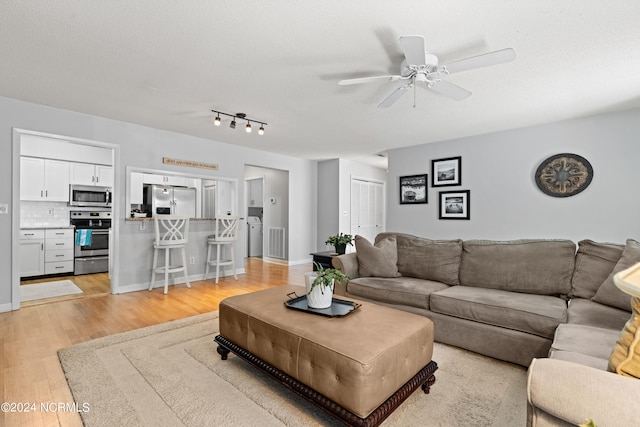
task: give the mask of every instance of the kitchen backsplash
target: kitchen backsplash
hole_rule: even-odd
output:
[[[70,208],[66,202],[54,202],[20,201],[20,228],[47,227],[68,227],[70,224]]]

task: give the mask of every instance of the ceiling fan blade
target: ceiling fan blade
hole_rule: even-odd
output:
[[[425,65],[425,53],[424,36],[400,36],[400,43],[404,52],[407,64],[408,65]]]
[[[395,81],[401,78],[401,76],[395,75],[388,75],[386,76],[377,76],[358,78],[342,80],[337,83],[340,85],[349,85],[367,83],[372,82],[378,80],[382,80]]]
[[[445,65],[446,68],[449,73],[455,73],[472,69],[495,65],[512,61],[517,57],[513,48],[508,48],[504,49],[484,54],[464,59],[452,62]]]
[[[406,91],[412,87],[412,85],[405,85],[398,88],[393,92],[384,100],[376,107],[381,108],[385,108],[389,107],[395,103]]]
[[[428,87],[433,91],[437,93],[450,98],[457,101],[462,100],[470,96],[472,93],[465,89],[461,87],[444,80],[440,80]]]

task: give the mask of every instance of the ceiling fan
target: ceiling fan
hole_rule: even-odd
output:
[[[515,60],[515,52],[512,48],[508,48],[456,61],[443,65],[439,65],[438,57],[425,51],[424,36],[417,35],[415,36],[403,36],[399,39],[405,58],[400,66],[400,74],[366,77],[343,80],[339,81],[338,85],[349,85],[373,82],[381,80],[405,82],[379,104],[377,108],[386,108],[392,105],[410,89],[414,89],[414,109],[415,107],[415,89],[417,85],[421,84],[437,93],[458,101],[466,98],[472,94],[468,90],[442,79],[446,75],[472,69],[495,65]]]

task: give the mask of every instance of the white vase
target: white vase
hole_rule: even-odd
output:
[[[334,284],[333,280],[330,287],[319,285],[315,286],[311,292],[309,292],[314,281],[318,274],[314,272],[309,272],[305,274],[305,278],[307,301],[308,307],[318,309],[322,309],[330,307],[332,303],[332,299]]]

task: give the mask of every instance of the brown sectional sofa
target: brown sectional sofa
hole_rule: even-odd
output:
[[[528,425],[568,425],[580,423],[590,416],[582,410],[586,407],[570,397],[576,393],[591,395],[585,402],[601,399],[600,404],[591,407],[595,414],[603,414],[598,425],[616,425],[615,420],[634,416],[632,408],[620,408],[615,403],[618,386],[640,401],[640,383],[606,371],[610,353],[631,313],[630,297],[613,286],[613,274],[640,261],[640,243],[629,239],[625,246],[584,240],[576,243],[569,240],[545,240],[541,239],[502,241],[476,240],[432,240],[401,233],[382,233],[376,237],[375,246],[361,239],[356,241],[356,252],[335,257],[332,264],[352,278],[349,282],[336,285],[337,294],[373,302],[426,316],[435,323],[435,340],[524,366],[529,366]],[[589,391],[575,391],[576,382],[587,382],[584,375],[593,375],[600,382]],[[566,372],[566,377],[560,377],[558,371]],[[613,410],[614,417],[605,415]]]
[[[336,293],[370,301],[427,316],[436,324],[436,341],[454,345],[496,358],[528,366],[534,357],[551,357],[578,362],[605,370],[609,354],[624,324],[630,317],[630,297],[612,286],[612,274],[640,260],[640,244],[630,239],[626,246],[582,240],[577,246],[570,240],[524,240],[502,241],[476,240],[432,240],[401,233],[382,233],[376,237],[376,245],[388,238],[395,239],[397,271],[377,268],[377,276],[362,275],[360,267],[366,260],[358,260],[358,251],[335,257],[332,263],[351,278],[350,282],[336,286]],[[609,280],[608,287],[601,286]]]

